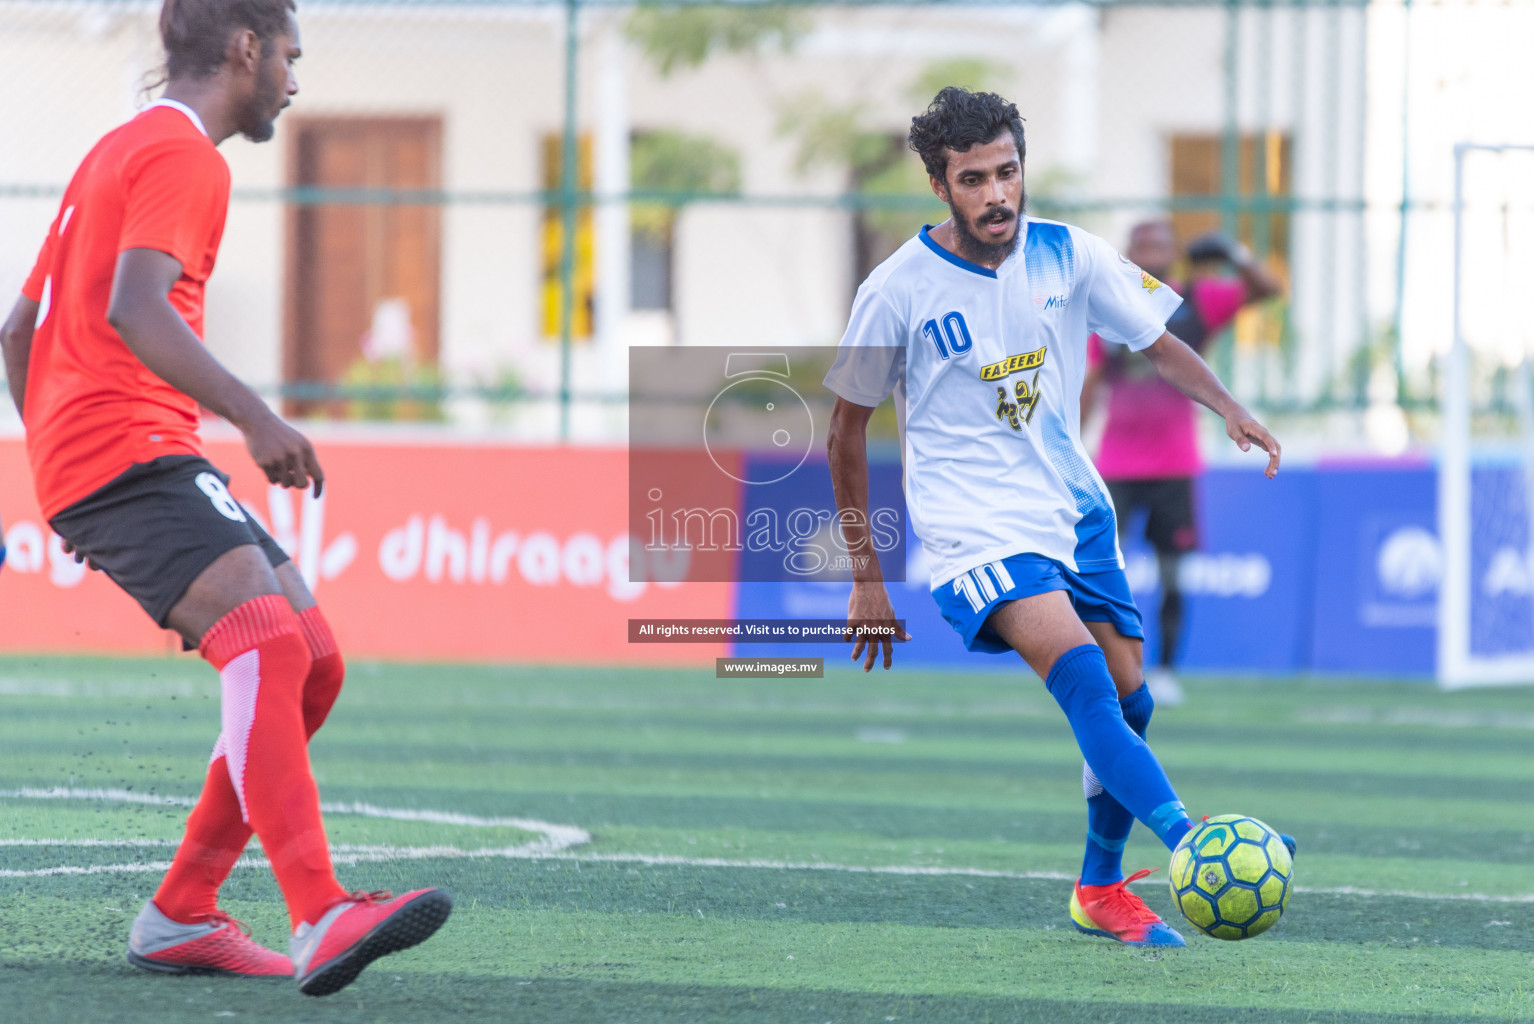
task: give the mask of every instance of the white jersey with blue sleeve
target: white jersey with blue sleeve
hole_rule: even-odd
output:
[[[924,228],[874,271],[859,289],[837,360],[824,381],[831,391],[856,405],[877,406],[896,389],[902,392],[905,493],[915,531],[922,543],[935,589],[977,566],[1020,553],[1037,553],[1080,573],[1122,568],[1111,501],[1080,440],[1080,400],[1091,333],[1139,352],[1156,340],[1181,300],[1171,289],[1127,260],[1102,239],[1064,223],[1025,217],[1017,250],[995,271],[969,262],[941,247]]]

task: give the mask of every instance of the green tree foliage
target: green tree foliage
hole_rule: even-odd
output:
[[[724,5],[665,7],[654,4],[642,4],[629,18],[626,28],[629,37],[638,43],[663,76],[670,76],[675,70],[699,67],[716,51],[751,52],[769,44],[786,51],[790,50],[808,26],[803,12],[787,7],[752,5]]]
[[[796,168],[802,173],[816,167],[845,166],[850,172],[853,186],[859,191],[886,194],[908,194],[926,191],[925,173],[909,154],[899,133],[878,129],[868,103],[859,100],[844,104],[829,103],[818,91],[803,91],[779,106],[778,134],[798,137]],[[907,86],[906,93],[914,103],[925,105],[941,88],[952,85],[975,90],[990,89],[1001,74],[995,65],[982,59],[962,58],[928,63]]]
[[[981,58],[955,58],[928,63],[910,84],[907,94],[916,103],[926,105],[943,87],[956,86],[973,91],[994,91],[1001,76],[1000,69],[994,64]]]
[[[635,134],[630,151],[631,186],[635,191],[677,193],[663,201],[636,202],[630,210],[633,230],[661,238],[670,232],[675,212],[687,193],[738,193],[741,186],[741,162],[739,154],[734,148],[705,137],[670,131],[656,131]]]
[[[902,133],[880,129],[867,101],[833,104],[816,91],[804,91],[780,105],[777,127],[779,134],[798,138],[796,168],[802,173],[818,167],[846,167],[853,190],[866,196],[919,196],[930,193],[926,175],[919,161],[908,151]],[[993,89],[1002,72],[993,63],[977,58],[958,58],[927,63],[904,89],[913,104],[924,106],[944,87],[954,85],[973,90]],[[874,208],[863,211],[861,228],[883,237],[886,248],[890,240],[907,238],[925,221],[942,213],[942,205],[934,198],[929,209]]]

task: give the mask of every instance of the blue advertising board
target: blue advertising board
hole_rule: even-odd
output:
[[[1188,601],[1182,667],[1191,672],[1325,673],[1427,675],[1433,671],[1437,590],[1443,563],[1435,528],[1436,475],[1431,465],[1388,463],[1286,469],[1271,481],[1249,468],[1212,468],[1198,481],[1197,502],[1201,548],[1183,562],[1180,579]],[[892,602],[914,639],[896,650],[901,663],[976,669],[1018,669],[1015,656],[969,655],[939,613],[929,591],[919,542],[907,536],[906,582],[889,584]],[[1520,495],[1517,504],[1517,524],[1477,546],[1478,578],[1513,581],[1479,612],[1483,647],[1514,630],[1502,621],[1515,619],[1534,645],[1534,574],[1525,560],[1510,571],[1508,551],[1525,549]],[[765,618],[832,618],[845,615],[850,585],[844,582],[740,584],[736,596],[736,615]],[[1158,652],[1159,582],[1154,555],[1141,537],[1144,523],[1134,522],[1125,552],[1127,574],[1145,621],[1148,664]],[[847,644],[749,645],[739,651],[766,656],[824,656],[831,662],[849,657]],[[1510,484],[1479,469],[1474,489],[1484,505]],[[875,469],[882,492],[898,466]]]
[[[1528,516],[1525,511],[1530,496],[1521,466],[1515,464],[1493,464],[1476,467],[1471,477],[1471,587],[1469,644],[1473,657],[1493,657],[1515,652],[1524,653],[1534,647],[1534,577],[1529,556]]]
[[[1185,598],[1185,633],[1180,664],[1191,671],[1294,672],[1306,666],[1310,624],[1301,612],[1314,585],[1314,551],[1315,473],[1286,471],[1271,481],[1251,468],[1211,470],[1198,480],[1195,491],[1200,548],[1182,559],[1180,581]],[[1132,592],[1142,612],[1146,634],[1146,662],[1153,665],[1160,652],[1160,583],[1153,551],[1143,539],[1143,519],[1132,521],[1124,555]]]
[[[1312,624],[1312,645],[1307,668],[1320,672],[1339,673],[1430,674],[1434,667],[1438,581],[1442,568],[1436,529],[1436,473],[1427,464],[1404,468],[1382,465],[1321,468],[1315,471],[1316,582],[1307,613]]]

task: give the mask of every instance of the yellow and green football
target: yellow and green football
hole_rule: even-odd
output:
[[[1277,922],[1285,909],[1292,885],[1292,856],[1279,835],[1260,820],[1241,815],[1229,814],[1207,818],[1180,840],[1172,855],[1170,886],[1174,903],[1192,926],[1207,935],[1223,940],[1241,940],[1261,934]]]

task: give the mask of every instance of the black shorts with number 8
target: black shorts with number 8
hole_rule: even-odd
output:
[[[260,545],[274,568],[289,559],[287,554],[226,489],[229,478],[200,455],[169,455],[133,466],[85,498],[65,508],[50,520],[51,527],[95,568],[101,570],[135,599],[161,628],[171,610],[201,573],[227,551],[248,544]]]

